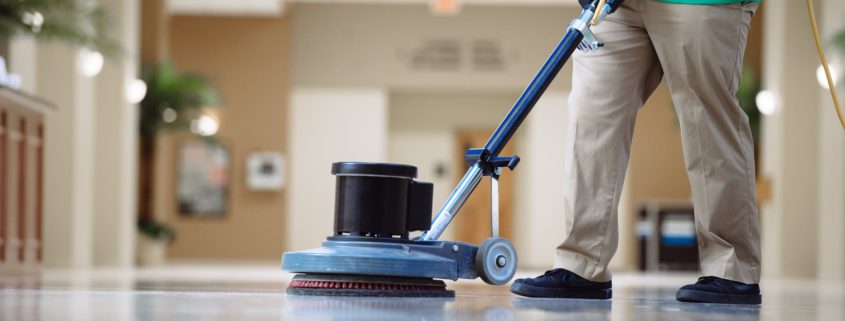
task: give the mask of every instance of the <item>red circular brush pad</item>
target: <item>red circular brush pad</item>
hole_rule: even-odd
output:
[[[301,274],[295,276],[288,288],[287,293],[293,295],[349,296],[408,297],[454,297],[454,292],[446,289],[445,283],[439,280],[410,278],[366,276],[318,274]]]

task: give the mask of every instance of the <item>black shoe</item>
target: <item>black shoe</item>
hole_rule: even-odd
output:
[[[676,297],[678,301],[687,302],[710,303],[741,304],[757,305],[761,303],[760,289],[758,284],[747,284],[734,281],[711,276],[700,277],[696,283],[684,286],[677,292]]]
[[[524,296],[533,297],[562,298],[601,299],[610,299],[612,296],[612,285],[611,281],[605,282],[595,282],[587,280],[570,271],[564,269],[558,268],[546,272],[542,275],[535,278],[525,279],[517,279],[512,285],[510,289],[512,293]]]

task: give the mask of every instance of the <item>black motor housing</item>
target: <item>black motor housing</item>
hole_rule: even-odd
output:
[[[335,220],[334,229],[335,237],[366,237],[407,239],[410,231],[430,230],[432,207],[433,183],[414,181],[417,176],[417,168],[409,165],[382,163],[348,162],[339,162],[332,165],[332,174],[336,176]]]

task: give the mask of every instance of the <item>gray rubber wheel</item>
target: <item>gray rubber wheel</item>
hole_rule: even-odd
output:
[[[515,274],[518,261],[516,251],[512,244],[508,240],[501,238],[491,238],[485,240],[479,247],[475,257],[475,268],[480,277],[488,284],[497,285],[501,285],[510,281]]]

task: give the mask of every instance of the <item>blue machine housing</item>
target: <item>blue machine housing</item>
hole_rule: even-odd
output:
[[[282,263],[283,270],[296,273],[348,274],[405,277],[447,279],[473,279],[477,277],[474,260],[478,248],[474,245],[462,242],[438,241],[365,241],[327,240],[318,248],[302,251],[284,253]]]

